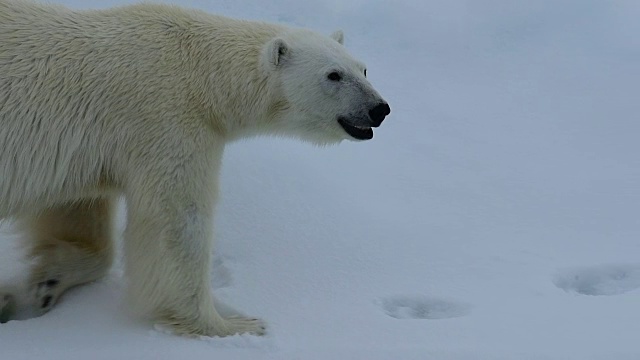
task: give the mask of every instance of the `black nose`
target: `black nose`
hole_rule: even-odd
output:
[[[369,112],[369,116],[373,122],[372,126],[376,127],[380,126],[380,125],[385,118],[390,112],[390,108],[388,104],[386,103],[381,103],[372,108]]]

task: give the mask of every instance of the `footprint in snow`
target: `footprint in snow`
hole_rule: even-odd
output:
[[[440,298],[421,296],[394,296],[380,299],[377,303],[388,316],[398,319],[444,319],[464,316],[470,313],[470,306],[466,304]]]
[[[570,269],[559,272],[554,279],[554,284],[559,288],[569,292],[573,292],[584,295],[619,295],[640,288],[640,265],[608,265]]]

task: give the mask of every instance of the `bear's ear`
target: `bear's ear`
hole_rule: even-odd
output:
[[[330,37],[342,45],[344,45],[344,34],[342,30],[337,30],[330,35]]]
[[[266,47],[263,55],[268,63],[272,66],[279,66],[289,53],[290,50],[288,44],[283,39],[279,38],[275,38],[268,43]]]

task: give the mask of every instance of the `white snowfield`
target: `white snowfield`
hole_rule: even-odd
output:
[[[274,21],[313,28],[328,34],[339,27],[345,31],[347,47],[368,64],[368,77],[390,103],[392,112],[371,141],[324,148],[278,139],[259,139],[235,143],[227,149],[222,177],[222,197],[216,221],[216,249],[212,284],[221,303],[233,304],[233,310],[262,317],[269,325],[266,337],[242,336],[196,340],[175,337],[129,315],[123,301],[124,279],[120,263],[105,280],[70,291],[55,309],[43,317],[0,324],[0,359],[264,359],[595,360],[640,360],[640,27],[640,1],[629,0],[595,2],[580,0],[425,0],[405,1],[271,0],[217,1],[189,0],[179,4],[237,17]],[[8,231],[0,243],[0,284],[20,280],[26,268],[18,242]],[[108,0],[90,2],[71,0],[61,2],[72,7],[109,7],[127,2]],[[122,207],[117,227],[124,228]]]

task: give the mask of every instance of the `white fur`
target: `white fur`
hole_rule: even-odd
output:
[[[51,285],[54,300],[68,287],[101,277],[110,264],[109,227],[111,195],[124,193],[128,212],[125,240],[126,269],[129,279],[131,297],[135,306],[177,332],[189,335],[223,336],[241,332],[262,333],[265,327],[259,320],[239,318],[222,319],[215,310],[210,293],[209,265],[212,247],[212,221],[218,188],[218,175],[225,143],[243,137],[267,134],[295,137],[318,144],[331,144],[350,138],[337,123],[337,117],[361,113],[382,99],[363,75],[364,65],[350,56],[341,44],[344,38],[340,31],[329,37],[306,30],[265,23],[236,20],[171,6],[146,4],[96,11],[73,11],[62,7],[17,0],[0,0],[0,217],[19,217],[28,229],[34,257],[42,258],[30,283],[37,293]],[[340,85],[327,80],[326,73],[339,70],[345,79]],[[81,229],[70,225],[92,222],[101,224]],[[90,199],[79,206],[72,205],[80,199]]]

